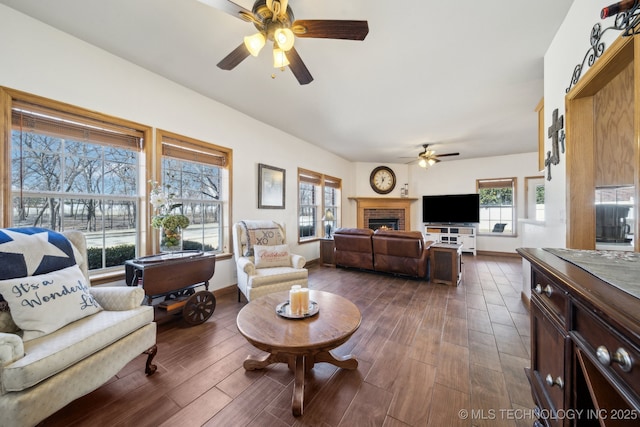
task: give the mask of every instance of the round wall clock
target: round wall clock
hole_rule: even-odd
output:
[[[370,176],[370,185],[374,191],[380,194],[387,194],[391,192],[395,187],[396,183],[396,179],[395,174],[391,168],[384,166],[379,166],[374,168]]]

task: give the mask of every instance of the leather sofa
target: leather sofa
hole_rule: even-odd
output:
[[[431,241],[425,241],[421,231],[404,231],[379,229],[375,231],[369,229],[353,228],[340,228],[334,231],[335,253],[335,262],[338,267],[348,267],[401,275],[405,275],[428,280],[429,276],[429,260]]]

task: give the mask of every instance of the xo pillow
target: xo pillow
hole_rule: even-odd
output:
[[[289,250],[288,245],[284,244],[284,245],[265,246],[257,245],[254,246],[255,265],[258,268],[285,267],[291,266]]]
[[[23,341],[28,341],[53,332],[72,322],[103,310],[91,295],[84,276],[78,266],[74,265],[66,268],[45,274],[9,279],[0,281],[0,292],[8,304],[13,320],[18,327],[23,330]]]

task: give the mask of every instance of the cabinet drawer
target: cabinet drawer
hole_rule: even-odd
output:
[[[538,302],[534,300],[531,305],[531,327],[532,339],[536,345],[532,345],[531,364],[531,375],[532,389],[536,402],[541,408],[552,412],[566,408],[565,404],[568,390],[566,364],[567,355],[569,350],[570,342],[565,332],[558,328],[556,324],[541,309]],[[561,420],[557,423],[550,423],[554,425],[562,425]]]
[[[627,390],[631,395],[631,399],[638,403],[640,394],[640,351],[616,330],[606,325],[589,310],[580,304],[576,304],[575,307],[573,336],[580,348],[590,355],[598,369],[618,387],[622,390]]]
[[[531,289],[532,295],[536,294],[541,305],[556,315],[562,326],[566,326],[566,321],[568,310],[568,300],[567,295],[564,289],[543,274],[536,270],[533,270],[532,276]]]

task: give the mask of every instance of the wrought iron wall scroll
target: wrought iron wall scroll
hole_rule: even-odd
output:
[[[590,47],[587,51],[583,59],[582,63],[576,65],[572,75],[569,87],[565,88],[567,94],[571,89],[579,80],[586,64],[591,67],[602,54],[605,50],[605,46],[602,40],[603,35],[610,30],[623,31],[623,37],[631,36],[638,33],[637,27],[640,23],[640,2],[637,2],[631,9],[618,13],[615,17],[614,24],[603,29],[600,23],[595,24],[591,30],[590,41]]]

